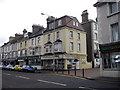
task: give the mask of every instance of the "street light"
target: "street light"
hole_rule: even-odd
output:
[[[53,71],[55,71],[55,53],[53,53]],[[41,13],[41,15],[45,15],[49,17],[54,17],[47,14]],[[55,30],[55,17],[54,19],[54,32]],[[55,40],[55,31],[54,33],[54,42]]]

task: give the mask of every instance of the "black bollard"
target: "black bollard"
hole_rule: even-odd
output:
[[[70,73],[70,71],[68,67],[68,76]]]
[[[75,67],[75,77],[76,75],[76,65]]]
[[[84,67],[82,70],[83,78],[84,76]]]

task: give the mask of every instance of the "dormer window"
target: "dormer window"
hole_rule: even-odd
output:
[[[79,23],[77,21],[76,24],[77,28],[79,25]]]
[[[28,33],[26,33],[28,32],[24,33],[24,38],[28,37]]]
[[[62,20],[58,20],[58,26],[61,26],[62,24]]]
[[[74,20],[73,22],[73,26],[75,26],[76,25]]]

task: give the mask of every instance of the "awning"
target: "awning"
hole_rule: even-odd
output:
[[[40,59],[40,56],[27,56],[25,57],[18,57],[17,60],[29,60],[36,59]]]
[[[99,48],[100,46],[100,51],[103,52],[116,51],[120,51],[120,41],[117,42],[116,42],[105,44],[100,44],[100,45]]]
[[[17,59],[15,58],[10,58],[6,60],[10,61],[15,61]]]

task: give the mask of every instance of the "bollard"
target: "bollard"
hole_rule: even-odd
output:
[[[83,75],[82,75],[84,78],[84,68],[82,69],[82,73]]]
[[[76,65],[75,67],[75,77],[76,75]]]
[[[70,71],[68,67],[68,76],[70,73]]]
[[[62,66],[62,74],[64,74],[64,68]]]
[[[57,75],[58,73],[58,66],[57,68]]]

